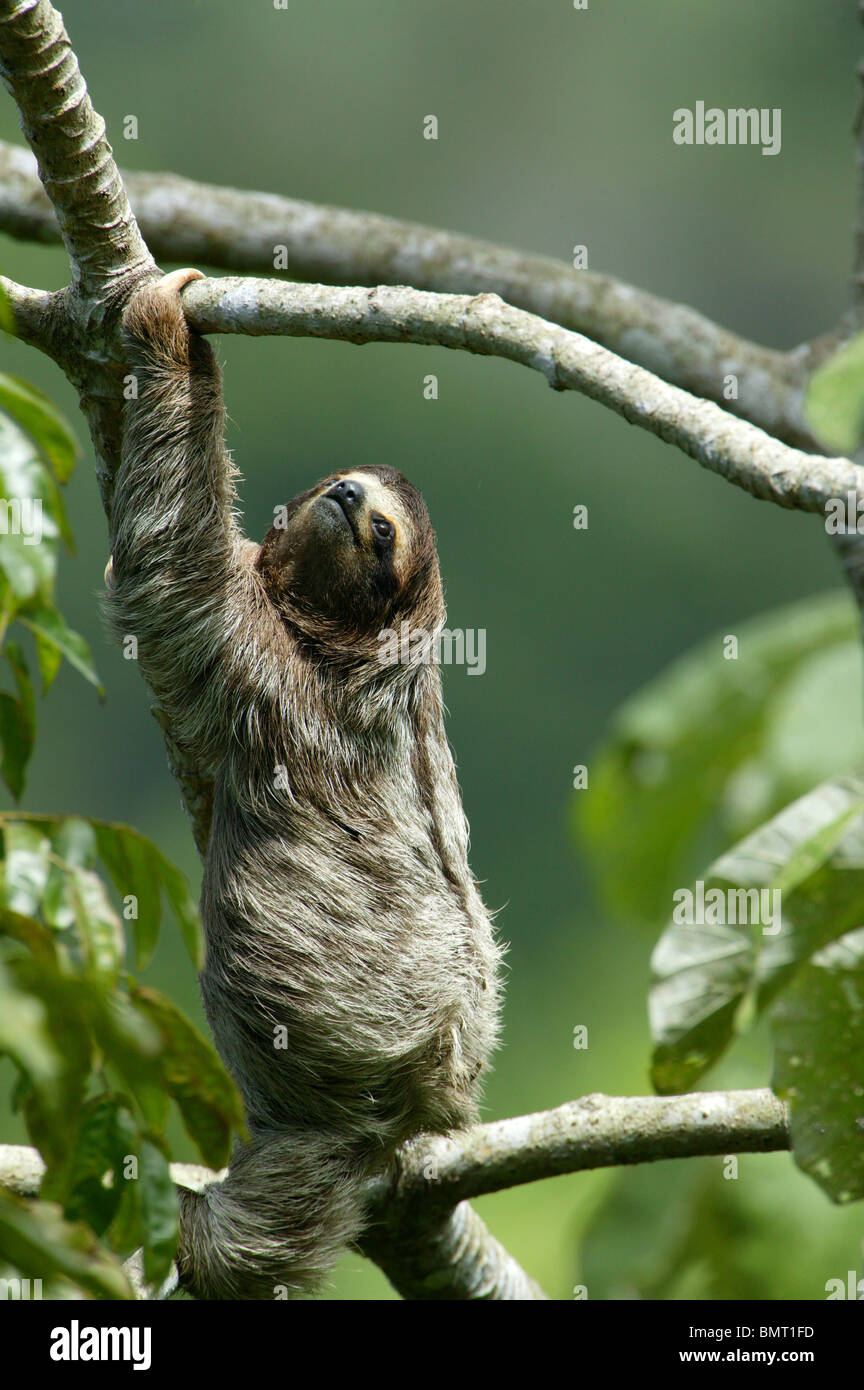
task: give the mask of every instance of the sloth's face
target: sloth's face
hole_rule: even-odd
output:
[[[423,497],[395,468],[371,466],[335,472],[289,502],[281,524],[275,523],[262,545],[257,563],[273,600],[298,617],[319,616],[352,631],[371,630],[421,607],[424,622],[434,621],[443,610],[434,537]]]

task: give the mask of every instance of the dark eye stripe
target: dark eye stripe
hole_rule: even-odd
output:
[[[373,516],[371,522],[373,530],[378,538],[384,540],[392,540],[395,534],[395,529],[392,523],[386,518],[379,516]]]

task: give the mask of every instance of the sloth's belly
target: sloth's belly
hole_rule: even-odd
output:
[[[324,826],[317,838],[263,837],[258,845],[246,838],[245,853],[209,857],[202,904],[208,951],[201,984],[206,1010],[222,1057],[242,1082],[253,1122],[341,1124],[347,1112],[380,1143],[424,1127],[439,1128],[463,1122],[472,1114],[469,1093],[494,1031],[494,953],[488,919],[467,911],[463,892],[438,871],[434,854],[382,834],[377,844],[343,841]]]

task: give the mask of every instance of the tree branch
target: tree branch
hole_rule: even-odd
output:
[[[403,1299],[418,1300],[547,1301],[547,1295],[492,1235],[479,1216],[467,1202],[462,1202],[455,1209],[441,1214],[434,1207],[413,1219],[404,1211],[400,1220],[371,1227],[362,1238],[359,1250],[379,1267]]]
[[[818,347],[814,344],[784,354],[740,338],[687,306],[669,302],[605,275],[569,267],[564,262],[386,216],[195,182],[175,175],[126,172],[123,178],[146,240],[158,259],[272,276],[277,248],[285,247],[284,269],[293,279],[345,285],[411,285],[420,290],[470,294],[494,292],[510,304],[581,333],[693,394],[716,402],[783,440],[807,448],[815,444],[801,415],[801,399]],[[50,242],[57,240],[58,226],[28,153],[0,141],[0,230],[23,239]],[[738,379],[738,399],[727,400],[722,393],[728,376]]]
[[[113,282],[154,265],[136,224],[105,133],[104,121],[93,109],[60,15],[47,0],[4,0],[0,8],[0,76],[18,106],[22,128],[38,164],[38,174],[56,217],[72,268],[74,280],[85,297],[102,298]]]
[[[592,1094],[552,1110],[480,1125],[451,1137],[424,1136],[401,1149],[395,1174],[375,1200],[386,1215],[394,1200],[409,1205],[418,1199],[451,1208],[456,1203],[530,1182],[579,1171],[702,1155],[777,1151],[790,1147],[786,1108],[770,1089],[734,1092],[698,1092],[674,1096],[620,1097]]]
[[[847,459],[815,456],[786,446],[756,427],[665,382],[584,337],[504,303],[495,295],[464,296],[431,294],[407,287],[343,288],[232,278],[195,281],[184,293],[184,311],[197,331],[322,337],[358,343],[393,342],[436,345],[506,358],[541,372],[556,390],[577,390],[676,447],[701,464],[756,497],[787,507],[821,514],[828,500],[858,489],[864,482],[862,471]]]
[[[450,1137],[422,1136],[401,1149],[391,1173],[370,1183],[370,1219],[360,1250],[378,1265],[403,1297],[414,1299],[540,1300],[547,1296],[500,1245],[464,1199],[563,1174],[597,1168],[697,1156],[786,1150],[790,1146],[786,1108],[769,1089],[739,1092],[691,1093],[683,1096],[626,1098],[591,1095],[553,1110],[478,1126]],[[36,1196],[44,1167],[37,1151],[19,1146],[0,1146],[0,1184],[23,1195]],[[171,1165],[176,1183],[196,1190],[221,1176],[194,1165]]]
[[[55,238],[59,224],[70,263],[72,284],[54,295],[0,280],[13,312],[17,337],[54,357],[75,387],[97,455],[97,473],[104,508],[110,524],[114,472],[119,460],[122,429],[122,354],[116,334],[120,306],[134,285],[157,269],[137,226],[100,117],[92,107],[61,17],[47,0],[0,0],[0,75],[18,105],[23,128],[34,154],[16,151],[18,164],[27,163],[33,178],[45,180],[39,196],[53,213]],[[199,851],[206,847],[213,787],[201,780],[199,770],[167,728],[159,710],[155,711],[164,731],[172,771],[178,780]]]
[[[12,312],[16,338],[51,355],[51,327],[54,316],[54,295],[49,292],[20,285],[4,276],[0,276],[0,291]]]
[[[38,173],[57,220],[70,263],[72,284],[54,296],[47,307],[51,319],[40,326],[50,342],[49,351],[76,387],[102,469],[99,475],[103,501],[110,518],[113,471],[119,458],[122,406],[120,353],[115,335],[118,305],[136,281],[157,271],[134,219],[100,116],[94,111],[60,15],[47,0],[0,0],[0,75],[19,108],[22,127],[38,164]]]

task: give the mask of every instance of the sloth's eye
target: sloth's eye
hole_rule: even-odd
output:
[[[392,541],[395,533],[395,529],[392,523],[385,518],[380,516],[373,516],[371,522],[373,531],[376,537],[384,541]]]

